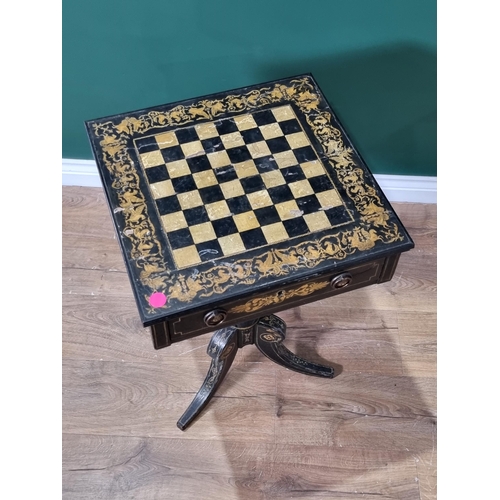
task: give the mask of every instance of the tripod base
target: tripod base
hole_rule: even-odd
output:
[[[329,378],[333,378],[334,374],[333,368],[310,362],[292,353],[283,344],[286,334],[286,323],[276,316],[272,315],[260,318],[256,321],[243,323],[235,326],[224,328],[215,332],[207,348],[207,353],[212,359],[208,373],[200,389],[187,409],[177,423],[179,429],[184,430],[190,425],[208,404],[225,377],[234,359],[238,349],[250,344],[255,344],[261,353],[276,363],[294,371],[307,375]]]

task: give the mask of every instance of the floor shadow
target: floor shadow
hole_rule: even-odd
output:
[[[437,78],[437,58],[435,52],[421,46],[412,44],[398,44],[371,48],[365,50],[338,55],[278,62],[274,61],[260,65],[255,71],[255,81],[267,81],[305,73],[312,73],[353,142],[374,173],[436,176],[437,96],[436,86]]]
[[[436,419],[435,411],[427,402],[426,387],[433,382],[407,374],[396,327],[392,325],[383,326],[389,315],[374,304],[371,290],[365,294],[366,304],[360,303],[360,318],[370,309],[372,318],[364,328],[355,308],[346,311],[345,303],[338,309],[344,309],[338,324],[334,321],[327,325],[325,319],[335,308],[335,298],[328,299],[331,307],[305,327],[303,322],[293,316],[296,309],[306,313],[310,305],[277,313],[282,319],[287,318],[287,338],[284,344],[296,354],[310,361],[334,367],[335,380],[308,377],[274,365],[269,360],[261,369],[276,374],[276,412],[272,419],[275,427],[275,442],[266,444],[270,457],[264,463],[252,457],[256,466],[244,472],[235,452],[235,447],[243,452],[246,447],[228,440],[226,444],[226,457],[235,481],[253,488],[266,499],[292,493],[309,499],[311,492],[322,494],[338,490],[355,492],[358,487],[372,495],[415,495],[418,491],[415,476],[409,477],[416,466],[425,479],[425,468],[432,469]],[[213,409],[222,402],[215,397],[205,412],[213,415],[215,426],[228,427],[228,420],[219,419]],[[336,474],[333,464],[345,460],[358,464],[351,470]],[[313,467],[308,461],[314,452],[325,454]],[[245,487],[235,493],[235,498],[246,498]],[[229,377],[223,392],[238,381]],[[204,425],[205,411],[193,425]],[[389,482],[400,472],[399,484]],[[234,414],[238,415],[238,401],[234,400]],[[293,468],[293,476],[286,472],[289,467]],[[287,453],[295,455],[294,460],[287,458]],[[343,367],[334,361],[346,362]],[[237,428],[234,418],[230,425]]]

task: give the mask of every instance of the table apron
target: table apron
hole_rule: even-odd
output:
[[[215,331],[221,328],[247,321],[343,293],[374,284],[389,281],[394,274],[400,254],[396,254],[384,258],[322,274],[318,274],[284,286],[271,288],[254,296],[209,306],[205,309],[187,313],[176,318],[153,324],[151,329],[155,349],[166,347],[170,344]],[[221,308],[227,312],[226,319],[219,325],[210,327],[205,324],[204,318],[207,313],[216,308]],[[335,288],[331,286],[332,279],[347,273],[351,278],[350,284],[342,288]]]

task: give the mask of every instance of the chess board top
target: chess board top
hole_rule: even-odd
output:
[[[188,310],[220,304],[231,298],[251,296],[261,290],[290,283],[314,274],[408,250],[413,247],[413,243],[363,161],[350,141],[312,76],[308,74],[89,121],[86,126],[144,326],[174,317]]]

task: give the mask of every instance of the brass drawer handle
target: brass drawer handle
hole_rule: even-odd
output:
[[[346,287],[351,283],[352,279],[352,275],[349,273],[343,273],[331,279],[331,287],[335,289],[345,288]]]
[[[227,313],[225,310],[221,309],[215,309],[215,310],[208,312],[204,317],[204,321],[207,326],[215,326],[221,323],[226,319]]]

